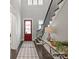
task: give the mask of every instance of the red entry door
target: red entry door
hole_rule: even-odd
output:
[[[24,40],[27,41],[32,41],[32,20],[25,20],[24,23]]]

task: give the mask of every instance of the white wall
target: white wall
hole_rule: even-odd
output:
[[[56,16],[54,20],[55,20],[53,24],[51,25],[55,25],[56,30],[55,39],[57,40],[64,41],[68,41],[68,4],[67,0],[66,0],[64,5],[62,9],[59,10],[61,11],[59,11],[57,16]],[[52,21],[53,21],[53,20],[52,19]]]
[[[28,6],[28,2],[27,4],[28,0],[22,0],[21,3],[22,3],[21,8],[21,13],[22,19],[21,17],[22,22],[21,20],[22,24],[21,26],[22,28],[22,38],[24,38],[24,22],[25,18],[32,18],[32,34],[33,38],[32,36],[33,40],[36,36],[36,31],[38,27],[38,20],[44,20],[44,18],[46,14],[50,1],[51,0],[43,0],[44,2],[44,4],[40,6],[35,5],[37,6],[33,5],[34,6]]]
[[[10,3],[10,14],[11,20],[10,18],[11,24],[11,49],[17,49],[19,44],[21,40],[21,20],[20,16],[21,18],[20,13],[20,0],[11,0]]]
[[[55,35],[51,34],[52,38],[55,38],[55,40],[62,41],[68,41],[68,4],[67,0],[66,1],[66,2],[61,10],[61,8],[60,8],[58,13],[57,14],[55,18],[53,18],[52,23],[53,24],[49,24],[56,29],[56,31]],[[48,34],[49,33],[45,32],[42,38],[43,40],[47,40]],[[50,51],[50,47],[49,46],[45,44],[44,46],[49,53]],[[57,57],[57,59],[58,59],[58,58]]]
[[[62,7],[62,9],[60,8],[59,11],[56,12],[56,16],[52,19],[52,24],[50,24],[51,26],[57,30],[55,31],[56,33],[54,35],[51,33],[52,38],[54,38],[55,40],[59,40],[59,41],[68,41],[68,3],[67,0],[63,1],[66,2],[66,3],[60,5],[60,7]],[[42,39],[47,39],[48,36],[48,33],[45,32],[43,37],[42,37]],[[63,5],[64,5],[64,6]],[[63,7],[62,6],[63,6]]]

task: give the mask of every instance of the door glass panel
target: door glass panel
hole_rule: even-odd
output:
[[[27,34],[31,34],[31,21],[26,21],[25,24],[25,33]]]

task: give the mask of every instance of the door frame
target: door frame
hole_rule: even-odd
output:
[[[24,42],[25,40],[25,22],[27,21],[31,21],[31,35],[32,33],[32,19],[25,19],[24,22]]]

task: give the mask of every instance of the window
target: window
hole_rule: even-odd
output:
[[[43,24],[43,20],[39,20],[38,30],[39,29],[41,29],[41,25]]]
[[[37,0],[33,0],[33,5],[37,5]]]
[[[43,0],[38,0],[38,5],[43,5]]]
[[[32,0],[28,0],[28,5],[32,5]]]
[[[28,0],[28,5],[43,5],[43,0]]]

